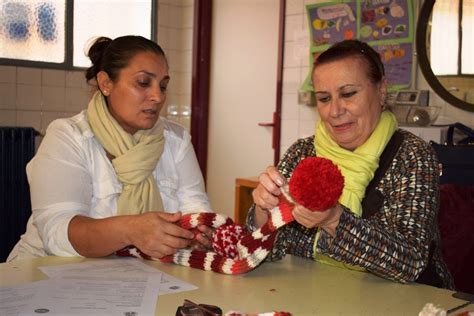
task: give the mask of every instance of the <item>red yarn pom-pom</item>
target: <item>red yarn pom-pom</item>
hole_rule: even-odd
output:
[[[238,257],[238,253],[237,244],[244,234],[244,230],[243,226],[236,224],[229,225],[223,225],[214,230],[212,241],[212,246],[214,251],[218,254],[225,257],[230,258],[234,258]]]
[[[342,193],[344,183],[344,179],[338,167],[329,159],[318,157],[308,157],[300,162],[294,171],[289,181],[289,188],[290,194],[296,202],[313,211],[324,211],[335,205]]]

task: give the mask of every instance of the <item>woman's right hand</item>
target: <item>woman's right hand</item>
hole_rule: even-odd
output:
[[[286,182],[285,178],[282,176],[275,166],[268,166],[264,172],[259,175],[259,183],[257,187],[253,190],[252,194],[254,202],[256,205],[256,225],[260,227],[262,225],[267,221],[268,217],[268,211],[277,206],[279,202],[279,198],[278,197],[281,193],[280,187],[282,187]]]
[[[130,221],[129,226],[131,228],[128,233],[129,244],[134,245],[146,254],[154,258],[161,258],[165,256],[174,254],[177,250],[188,247],[194,238],[194,234],[188,230],[180,227],[177,222],[182,216],[180,212],[175,213],[155,212],[147,212],[142,214],[133,216]]]

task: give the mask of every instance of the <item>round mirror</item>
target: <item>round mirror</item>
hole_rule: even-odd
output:
[[[468,102],[465,97],[460,98],[458,93],[457,95],[451,92],[458,89],[455,87],[446,86],[442,83],[444,76],[437,77],[434,73],[431,65],[429,52],[431,47],[440,47],[434,43],[431,43],[431,24],[433,8],[435,4],[436,0],[425,0],[420,12],[417,25],[416,38],[416,46],[419,64],[422,72],[431,87],[440,97],[453,106],[469,111],[474,112],[474,103]],[[459,75],[457,76],[449,76],[462,80],[474,80],[472,75]],[[474,93],[474,91],[469,90],[469,93]],[[452,56],[452,58],[458,58],[458,56]]]

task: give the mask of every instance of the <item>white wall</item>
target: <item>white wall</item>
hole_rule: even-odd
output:
[[[282,130],[280,146],[281,156],[287,150],[290,145],[298,139],[312,135],[315,131],[315,122],[319,117],[314,106],[299,105],[297,101],[297,92],[307,76],[310,68],[309,57],[309,46],[306,52],[302,51],[298,39],[306,35],[306,41],[309,41],[309,33],[307,20],[304,5],[317,2],[318,1],[287,0],[286,2],[284,62],[283,79],[282,114]]]
[[[276,100],[276,76],[277,72],[279,1],[273,0],[218,0],[213,2],[213,9],[211,55],[211,78],[208,156],[207,189],[214,211],[232,215],[234,208],[234,190],[236,177],[257,176],[268,165],[273,163],[273,151],[271,147],[271,128],[257,126],[258,122],[271,122]]]
[[[167,56],[170,69],[169,73],[171,78],[168,90],[167,105],[176,105],[180,114],[183,112],[185,106],[190,107],[191,101],[192,56],[193,38],[193,32],[194,0],[158,0],[158,42],[165,52]],[[162,110],[162,115],[166,116],[170,119],[190,129],[190,123],[189,116],[167,116],[166,108]]]

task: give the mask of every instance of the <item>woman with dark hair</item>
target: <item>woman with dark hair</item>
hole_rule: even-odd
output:
[[[251,230],[261,226],[268,220],[268,211],[277,205],[281,187],[285,185],[300,161],[311,156],[320,156],[332,160],[340,169],[344,177],[344,189],[338,203],[324,212],[313,212],[297,204],[293,210],[295,221],[280,230],[268,260],[279,260],[288,253],[345,268],[372,272],[382,277],[402,282],[415,281],[445,288],[453,289],[453,281],[441,256],[439,234],[437,226],[439,172],[437,159],[431,147],[415,135],[398,128],[394,115],[384,109],[388,89],[383,65],[377,52],[365,43],[355,40],[347,40],[334,45],[319,55],[314,63],[312,77],[320,120],[317,124],[315,135],[295,142],[284,155],[277,167],[270,166],[259,176],[259,184],[253,193],[255,205],[249,213],[247,221]]]
[[[178,249],[188,247],[207,247],[211,244],[208,238],[212,232],[209,227],[201,226],[196,234],[177,225],[182,213],[210,211],[210,206],[205,192],[203,180],[188,133],[181,127],[158,116],[166,100],[166,90],[170,79],[166,57],[159,45],[141,36],[123,36],[113,40],[103,37],[98,38],[88,50],[92,65],[86,72],[86,80],[97,85],[97,90],[92,97],[86,110],[71,118],[57,120],[51,123],[37,153],[26,168],[32,197],[32,213],[27,226],[27,230],[9,256],[8,261],[25,258],[50,255],[100,257],[109,255],[132,244],[149,256],[158,258],[175,253]]]

